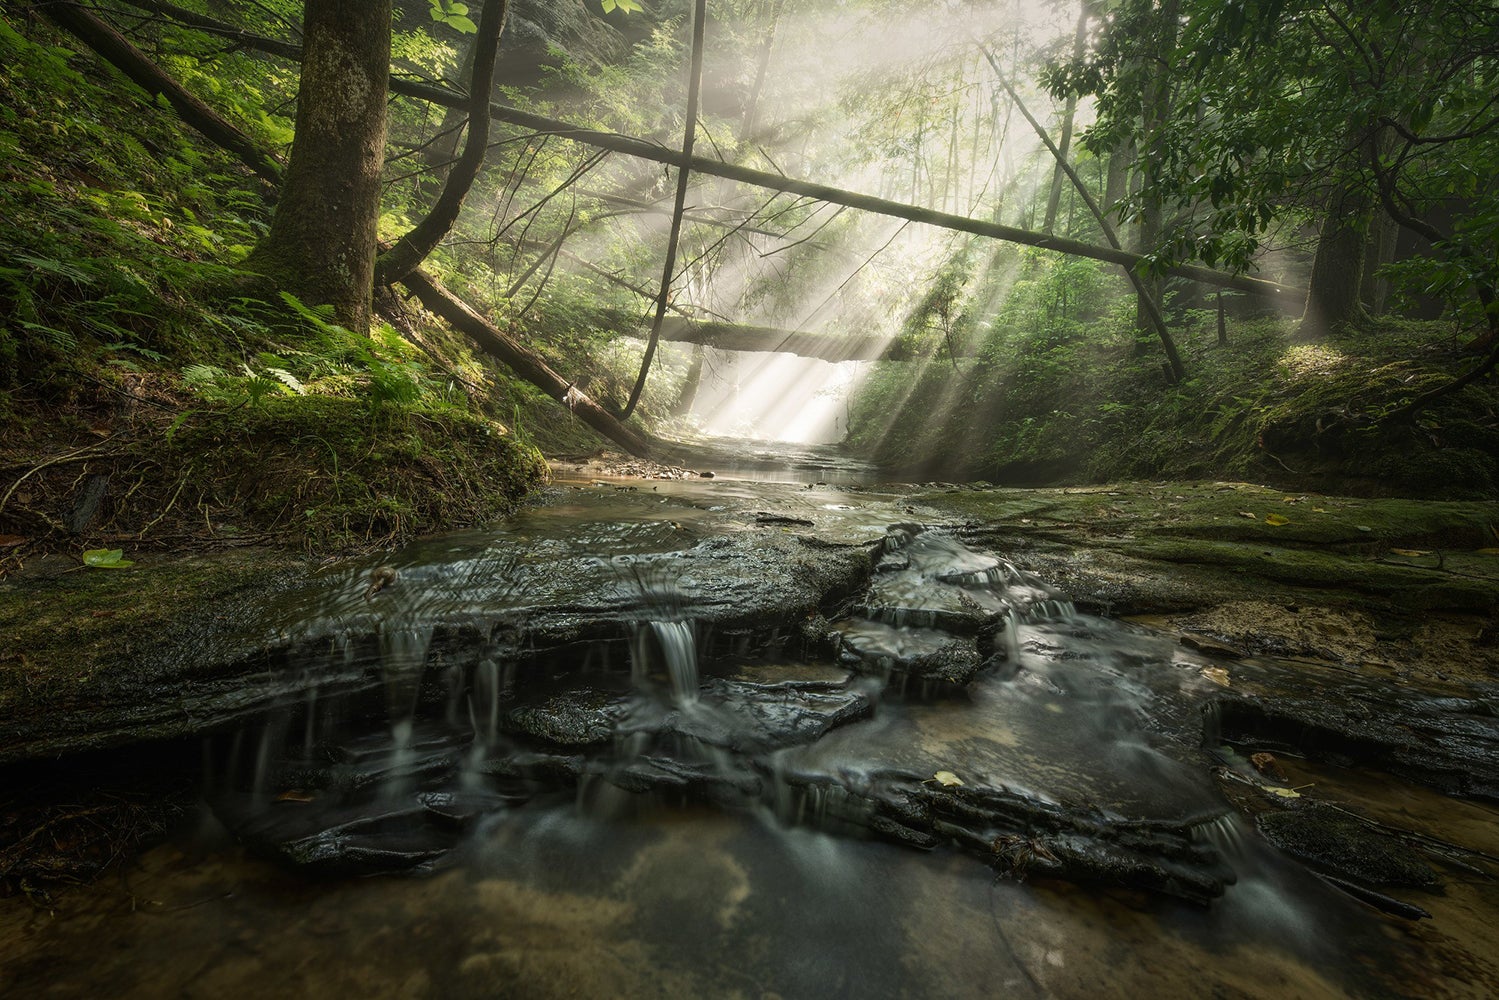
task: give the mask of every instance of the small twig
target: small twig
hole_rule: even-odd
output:
[[[1272,453],[1266,450],[1263,453],[1282,467],[1286,471],[1294,475],[1300,474],[1288,466],[1280,459]]]
[[[166,517],[175,505],[180,494],[187,484],[192,467],[184,474],[171,498],[166,506],[157,516],[141,529],[136,539],[143,539],[149,530]]]

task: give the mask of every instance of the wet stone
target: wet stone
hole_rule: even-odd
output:
[[[704,685],[703,698],[717,709],[707,712],[683,713],[676,722],[677,731],[711,744],[748,755],[814,741],[834,728],[871,715],[875,700],[869,692],[848,686],[805,683],[760,684],[714,678]]]
[[[1347,682],[1340,691],[1325,685],[1316,698],[1223,696],[1213,700],[1206,717],[1224,741],[1253,748],[1286,749],[1343,766],[1372,767],[1449,794],[1499,802],[1499,723],[1483,700],[1421,697],[1415,693]]]
[[[517,706],[506,713],[506,721],[509,728],[552,743],[567,746],[583,746],[608,742],[612,737],[616,726],[627,710],[626,698],[618,694],[585,688],[579,688],[556,694],[537,704]]]
[[[938,680],[958,685],[967,684],[985,663],[974,640],[929,628],[899,627],[879,622],[848,620],[833,625],[840,634],[844,661],[864,673],[879,675],[894,672],[926,680]]]
[[[1412,849],[1398,839],[1379,832],[1346,813],[1321,804],[1313,803],[1285,812],[1266,812],[1257,817],[1256,826],[1271,843],[1314,868],[1364,884],[1417,887],[1434,886],[1438,880],[1435,871],[1419,859]]]

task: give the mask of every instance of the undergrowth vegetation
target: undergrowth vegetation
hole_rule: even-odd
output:
[[[251,173],[193,137],[141,94],[61,45],[38,25],[0,20],[0,239],[0,418],[7,429],[0,447],[0,554],[12,565],[27,553],[58,546],[72,552],[96,544],[207,546],[261,542],[335,551],[383,545],[441,528],[484,523],[501,515],[548,474],[533,438],[546,436],[556,405],[514,385],[423,315],[389,304],[408,336],[382,322],[371,337],[356,336],[289,295],[266,301],[235,267],[267,225],[266,191]],[[571,429],[558,439],[586,448]]]
[[[1346,327],[1322,342],[1300,341],[1293,321],[1275,316],[1227,320],[1226,343],[1218,343],[1216,310],[1188,307],[1179,291],[1171,317],[1187,361],[1188,379],[1169,385],[1153,344],[1137,341],[1131,306],[1097,265],[1011,251],[976,279],[969,313],[957,322],[977,356],[953,358],[943,342],[928,335],[929,354],[913,375],[911,363],[880,363],[853,402],[850,441],[864,454],[912,473],[1024,483],[1211,477],[1396,492],[1417,496],[1490,496],[1499,490],[1499,391],[1483,381],[1440,401],[1411,423],[1380,419],[1416,392],[1447,381],[1472,362],[1460,350],[1462,338],[1453,324],[1386,321],[1365,329]]]

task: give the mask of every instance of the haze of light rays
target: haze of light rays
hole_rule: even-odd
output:
[[[847,434],[846,400],[863,374],[864,363],[854,361],[835,363],[792,355],[739,352],[715,352],[722,360],[717,363],[710,384],[701,388],[693,413],[700,420],[703,432],[712,436],[741,437],[796,443],[836,443]]]
[[[978,47],[982,41],[1012,56],[1025,40],[1060,28],[1057,10],[1043,1],[939,2],[870,14],[792,0],[784,6],[757,109],[737,124],[754,130],[738,135],[732,118],[703,118],[697,151],[921,207],[1029,226],[1033,190],[1050,172],[1050,162],[1036,159],[1040,144],[1011,111]],[[951,233],[700,175],[692,179],[671,304],[681,314],[889,346],[902,333],[955,242]],[[586,192],[557,198],[538,213],[528,242],[545,243],[567,223],[580,203],[592,214],[536,283],[609,272],[617,296],[625,285],[636,289],[642,336],[647,325],[668,227],[672,172],[624,157],[613,157],[588,175]],[[834,441],[847,431],[846,400],[869,366],[835,360],[778,354],[713,352],[690,417],[705,431],[796,441]],[[707,79],[726,87],[744,83],[750,52],[720,46],[716,67],[711,28]],[[549,193],[547,183],[523,183],[513,192],[501,190],[492,209],[497,225],[526,211]],[[704,94],[704,107],[732,108],[742,96]],[[934,360],[911,360],[911,387]],[[948,413],[959,403],[956,379],[941,404]],[[1051,102],[1036,97],[1031,109],[1044,118],[1052,112]],[[621,198],[655,207],[621,208]],[[508,272],[525,274],[524,263],[512,263]]]

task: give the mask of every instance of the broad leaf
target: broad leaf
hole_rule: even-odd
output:
[[[82,558],[85,565],[96,568],[124,568],[134,565],[133,561],[125,560],[121,549],[95,549],[82,552]]]

